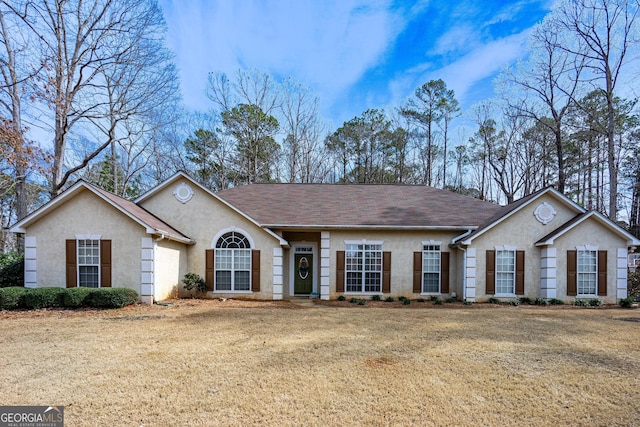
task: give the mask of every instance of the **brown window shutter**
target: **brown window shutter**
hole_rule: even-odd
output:
[[[336,251],[336,292],[344,292],[345,286],[345,251]]]
[[[490,295],[495,294],[495,250],[486,250],[486,289],[485,293]]]
[[[77,287],[77,257],[76,240],[66,240],[66,287],[69,288]]]
[[[206,249],[205,252],[205,279],[207,291],[214,291],[214,249]]]
[[[413,293],[422,293],[422,262],[423,252],[413,252]]]
[[[450,252],[441,252],[441,262],[440,281],[441,279],[440,288],[440,293],[449,293],[449,276]]]
[[[383,252],[382,265],[383,269],[382,280],[382,293],[391,293],[390,287],[391,275],[391,252]]]
[[[251,288],[253,292],[260,292],[260,250],[252,250],[251,253],[252,260],[251,258],[252,267],[251,265],[252,273],[251,284]]]
[[[524,295],[525,291],[524,290],[525,283],[524,282],[525,260],[525,251],[516,251],[515,268],[516,268],[515,279],[515,295]]]
[[[577,250],[568,250],[567,253],[567,296],[577,296]]]
[[[598,285],[598,296],[607,296],[607,250],[597,251],[598,260],[597,258],[598,266],[598,271],[597,275]]]
[[[100,287],[112,287],[112,261],[111,240],[100,240]]]

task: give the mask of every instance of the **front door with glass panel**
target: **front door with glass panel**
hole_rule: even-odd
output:
[[[294,258],[294,293],[297,295],[301,295],[310,294],[313,290],[313,257],[312,248],[297,248]],[[308,249],[308,251],[303,250]]]

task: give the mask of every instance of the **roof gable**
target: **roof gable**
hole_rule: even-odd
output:
[[[52,212],[58,207],[65,203],[84,191],[88,191],[112,206],[129,218],[143,227],[148,234],[162,235],[167,238],[185,243],[193,243],[191,239],[158,218],[138,205],[128,200],[106,191],[84,181],[78,181],[67,190],[12,226],[9,231],[20,233],[24,233],[29,225]]]
[[[540,246],[553,245],[555,240],[567,233],[572,229],[590,219],[597,221],[624,239],[626,239],[629,246],[640,245],[640,241],[636,237],[629,233],[597,211],[589,211],[578,215],[539,240],[535,245]]]
[[[496,226],[507,219],[513,216],[544,196],[547,195],[552,197],[560,203],[577,214],[587,212],[584,208],[572,201],[561,193],[550,186],[540,190],[502,207],[487,221],[474,231],[460,236],[454,240],[454,244],[470,245],[473,240]]]
[[[150,199],[160,194],[162,190],[175,183],[181,179],[196,187],[213,199],[227,207],[250,222],[263,230],[278,241],[280,245],[288,246],[288,242],[280,236],[275,233],[271,230],[262,226],[252,217],[245,212],[214,193],[196,181],[185,173],[180,171],[178,172],[149,191],[138,197],[135,201],[136,204],[141,204]]]

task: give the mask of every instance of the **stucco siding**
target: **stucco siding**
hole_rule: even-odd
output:
[[[279,241],[264,230],[203,190],[184,179],[178,179],[173,183],[142,202],[142,206],[195,241],[195,245],[190,245],[187,250],[187,257],[186,272],[193,272],[205,278],[205,250],[215,247],[215,238],[224,230],[234,230],[244,233],[253,243],[253,249],[260,249],[260,292],[226,293],[215,292],[214,296],[225,297],[239,297],[243,296],[259,299],[273,299],[273,248],[280,248]],[[193,197],[185,203],[180,202],[173,193],[180,184],[189,185],[193,191]]]
[[[155,253],[155,281],[154,298],[159,301],[178,296],[179,290],[183,286],[182,279],[187,272],[187,252],[186,245],[172,241],[162,240],[156,242]]]
[[[595,220],[591,219],[580,224],[575,227],[555,240],[553,245],[557,250],[557,293],[559,298],[567,299],[568,298],[573,299],[576,297],[567,297],[567,250],[574,250],[578,247],[583,246],[588,246],[596,248],[600,251],[607,250],[607,295],[597,297],[607,303],[617,303],[617,257],[619,248],[626,248],[627,241],[610,232],[610,230]]]
[[[460,251],[447,247],[453,238],[462,233],[449,231],[342,231],[332,230],[330,234],[330,298],[334,299],[343,294],[336,292],[336,252],[346,250],[346,241],[383,241],[382,248],[383,252],[391,252],[391,290],[390,295],[417,298],[420,294],[413,293],[413,252],[422,252],[423,246],[422,241],[441,241],[441,251],[450,252],[450,292],[457,292],[457,284],[460,279],[456,267],[458,263],[457,257],[461,256]]]
[[[112,287],[128,287],[140,293],[141,258],[140,241],[146,235],[144,228],[137,224],[107,203],[88,191],[84,191],[79,194],[36,222],[29,226],[26,235],[36,237],[37,271],[37,287],[66,287],[65,239],[75,239],[77,235],[100,235],[102,239],[112,241]]]
[[[541,290],[543,279],[542,274],[546,275],[551,271],[548,267],[551,262],[556,275],[555,280],[545,277],[544,287],[555,285],[555,297],[565,300],[569,300],[566,294],[566,249],[574,249],[578,246],[593,245],[608,250],[608,265],[607,276],[608,290],[606,298],[600,297],[607,302],[615,302],[617,274],[615,267],[618,247],[626,247],[626,242],[601,225],[594,219],[590,219],[565,234],[546,250],[555,248],[555,257],[547,257],[552,251],[547,251],[543,260],[543,248],[535,246],[536,242],[576,216],[578,212],[561,203],[554,197],[548,194],[533,202],[473,240],[471,245],[476,251],[475,301],[485,301],[496,294],[486,294],[486,251],[505,246],[525,251],[524,295],[513,295],[514,298],[523,296],[531,298],[547,297],[549,292]],[[534,212],[545,201],[557,211],[555,217],[545,225],[536,219]]]

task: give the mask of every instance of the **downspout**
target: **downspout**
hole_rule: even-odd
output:
[[[466,247],[459,243],[454,243],[463,253],[463,271],[462,269],[463,278],[462,301],[466,303],[466,296],[467,292],[466,288],[467,282],[467,270],[466,272],[467,264],[467,252]],[[467,236],[472,233],[472,230],[469,230],[455,239],[459,242]]]

